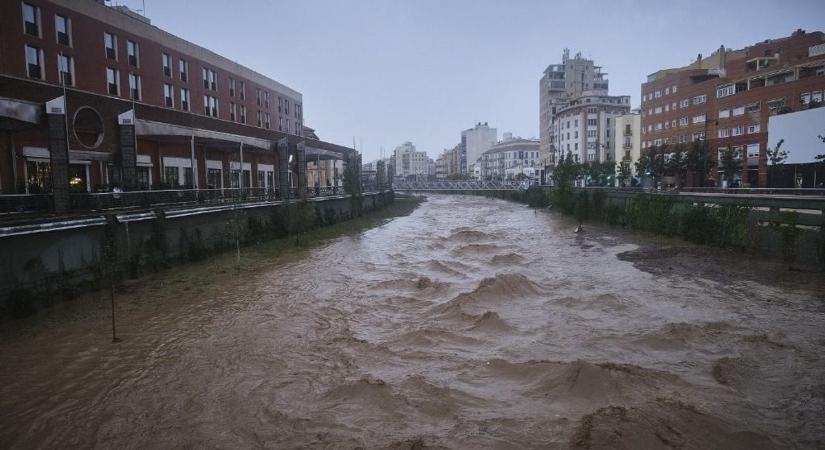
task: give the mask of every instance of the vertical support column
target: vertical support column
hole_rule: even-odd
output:
[[[199,189],[198,173],[197,166],[196,168],[195,147],[194,134],[192,134],[190,141],[190,161],[192,172],[193,189]]]
[[[125,190],[130,190],[135,188],[137,184],[136,175],[136,144],[135,121],[134,110],[130,110],[118,115],[120,161],[120,176],[115,175],[114,184],[118,184]]]
[[[297,144],[296,152],[297,166],[297,186],[298,192],[297,197],[305,200],[307,192],[306,160],[305,145],[304,141],[302,141]]]
[[[278,163],[279,177],[279,187],[281,199],[289,203],[290,195],[290,171],[288,142],[287,138],[282,138],[277,143],[277,150],[279,165]]]
[[[239,182],[240,192],[242,195],[244,186],[244,169],[243,148],[243,144],[241,141],[239,151]],[[251,178],[251,172],[250,175]]]
[[[65,96],[61,96],[46,103],[46,110],[48,118],[48,137],[52,177],[52,186],[53,200],[55,213],[61,214],[67,212],[70,205],[68,175],[68,167],[69,163],[66,106]]]

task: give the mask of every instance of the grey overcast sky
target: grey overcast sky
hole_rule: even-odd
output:
[[[721,45],[737,49],[764,39],[785,36],[798,28],[825,31],[825,0],[746,1],[538,0],[302,0],[280,1],[252,0],[145,0],[146,12],[154,25],[252,68],[304,94],[305,124],[314,128],[323,140],[351,146],[354,136],[366,162],[378,157],[381,146],[388,152],[407,139],[433,157],[460,140],[460,131],[485,120],[501,134],[507,130],[524,137],[538,137],[538,81],[546,66],[560,61],[564,47],[594,59],[609,75],[611,95],[629,94],[633,105],[638,107],[640,86],[647,75],[659,69],[687,64],[699,53],[708,54]],[[120,4],[140,9],[142,0],[116,0]]]

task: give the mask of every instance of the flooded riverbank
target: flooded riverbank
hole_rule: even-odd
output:
[[[298,252],[249,254],[240,276],[214,262],[160,276],[119,295],[121,344],[110,344],[107,309],[3,329],[0,356],[0,447],[23,448],[212,448],[548,448],[760,448],[815,447],[825,445],[825,359],[825,283],[821,275],[790,272],[782,266],[590,224],[582,234],[573,233],[574,223],[558,215],[508,202],[476,197],[434,196],[408,216]]]

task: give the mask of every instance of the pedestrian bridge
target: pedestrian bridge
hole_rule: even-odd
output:
[[[398,191],[434,191],[445,192],[450,191],[454,192],[465,191],[496,191],[511,190],[513,191],[526,189],[528,184],[520,182],[484,181],[472,180],[425,180],[417,181],[404,180],[393,182],[393,190]]]

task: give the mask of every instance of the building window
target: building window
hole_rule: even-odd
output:
[[[118,69],[108,68],[106,69],[107,87],[107,91],[109,95],[116,96],[120,96],[119,85],[119,74]]]
[[[761,108],[760,107],[760,102],[755,102],[745,106],[745,111],[749,113],[759,112]]]
[[[171,188],[175,188],[179,186],[179,167],[165,167],[164,174],[164,179],[166,184]]]
[[[180,106],[182,110],[186,111],[190,111],[190,94],[188,89],[186,88],[181,88],[180,91]]]
[[[257,111],[257,116],[256,114],[257,121],[257,125],[258,127],[262,127],[262,115],[261,111]]]
[[[235,79],[230,77],[228,82],[229,86],[229,93],[230,97],[234,97],[235,96],[236,88],[236,81]]]
[[[718,137],[721,138],[725,138],[729,136],[729,129],[725,128],[722,128],[718,129]]]
[[[296,104],[295,107],[296,118],[298,118],[300,119],[302,115],[302,105],[300,104]]]
[[[204,109],[205,115],[217,118],[219,113],[218,108],[218,99],[215,97],[207,95],[204,95]]]
[[[230,105],[229,115],[231,121],[236,121],[237,105],[233,102],[231,102]]]
[[[775,111],[785,106],[785,102],[784,98],[780,98],[778,99],[773,99],[767,102],[767,105],[770,111]]]
[[[240,118],[240,122],[245,124],[246,122],[247,110],[246,106],[242,105],[241,104]]]
[[[724,85],[717,87],[717,98],[721,98],[729,96],[735,94],[735,84],[733,83]]]
[[[663,107],[659,106],[654,109],[654,114],[661,114],[662,112],[662,108]]]
[[[33,36],[40,37],[41,24],[40,9],[39,7],[31,5],[27,3],[23,3],[23,21],[25,34]]]
[[[130,98],[137,101],[141,101],[141,78],[138,74],[130,73],[129,78]]]
[[[285,99],[284,104],[284,112],[287,116],[289,113],[289,99]]]
[[[675,94],[677,91],[677,85],[673,85],[672,88],[672,92]]]
[[[217,91],[217,75],[215,71],[207,68],[202,68],[203,79],[203,83],[204,89],[215,91]]]
[[[692,100],[694,105],[705,103],[706,101],[707,96],[705,94],[701,94],[703,95],[695,96]]]
[[[266,91],[264,93],[264,107],[267,109],[269,109],[269,93],[270,92]]]
[[[658,90],[654,92],[654,98],[660,98],[661,96],[662,95],[660,90]]]
[[[240,92],[239,90],[241,100],[245,100],[245,82],[241,81],[240,84]]]
[[[760,146],[757,142],[757,144],[748,144],[747,147],[747,155],[749,159],[752,158],[759,158],[760,154]]]
[[[164,101],[166,106],[171,108],[174,107],[174,87],[170,84],[164,84]]]
[[[743,134],[743,130],[742,126],[736,126],[732,128],[731,129],[731,135],[734,136],[739,136]]]
[[[282,112],[283,104],[283,99],[280,97],[278,97],[278,112],[280,113]]]
[[[690,102],[690,100],[688,99],[683,99],[681,100],[680,101],[680,106],[681,108],[685,108],[689,106]]]
[[[172,73],[171,72],[171,56],[165,53],[162,53],[162,62],[163,72],[165,76],[170,77],[171,77]]]
[[[256,88],[256,105],[260,107],[262,103],[261,89],[260,88]]]
[[[693,116],[692,121],[692,123],[696,124],[697,123],[704,123],[706,119],[705,114],[703,114],[699,115]]]
[[[268,112],[266,113],[265,114],[265,122],[264,124],[266,129],[270,129],[271,122],[270,121],[270,113]]]
[[[682,126],[687,126],[688,124],[688,119],[687,117],[683,117],[679,119],[679,125]]]
[[[180,80],[184,82],[188,82],[188,66],[189,68],[188,61],[181,59],[179,61],[179,66]]]
[[[283,119],[284,118],[280,117],[278,119],[278,129],[279,131],[283,131]]]
[[[758,124],[752,124],[748,125],[747,129],[747,133],[750,134],[759,133],[760,131],[760,124],[756,123]]]
[[[61,83],[70,86],[74,86],[75,82],[74,77],[74,61],[73,57],[67,55],[59,54],[58,57],[58,67]]]
[[[139,67],[139,47],[137,43],[131,40],[127,40],[127,52],[129,66],[130,65],[134,67]]]
[[[104,40],[105,50],[107,58],[113,60],[117,60],[117,39],[116,35],[108,32],[104,32]]]
[[[43,51],[36,47],[26,45],[25,48],[27,71],[27,75],[31,78],[40,79],[44,79],[45,75],[43,65]]]
[[[740,107],[735,107],[732,112],[733,116],[739,116],[744,114],[745,110],[744,106],[738,106]]]
[[[719,110],[718,115],[718,116],[720,119],[729,118],[730,116],[730,109],[722,109],[724,110]]]
[[[70,19],[64,16],[60,15],[55,15],[55,23],[56,37],[57,43],[66,46],[71,46],[71,26]]]

